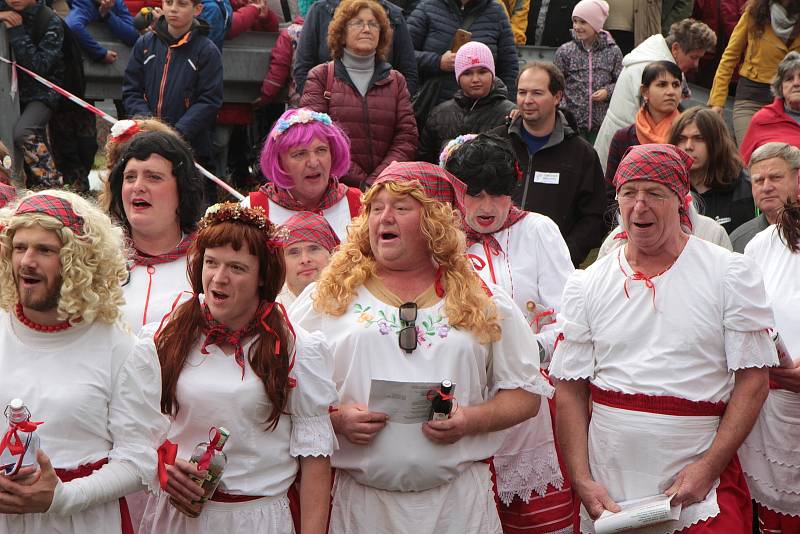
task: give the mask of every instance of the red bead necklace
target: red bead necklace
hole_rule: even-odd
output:
[[[24,315],[23,309],[21,303],[17,303],[15,311],[18,320],[27,327],[40,332],[51,333],[62,331],[67,329],[73,326],[67,321],[52,325],[41,325],[32,321]]]

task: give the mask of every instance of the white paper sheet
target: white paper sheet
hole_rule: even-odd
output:
[[[595,534],[611,534],[680,518],[682,506],[671,506],[671,496],[661,495],[622,502],[617,503],[622,511],[615,513],[604,511],[594,524]]]
[[[440,382],[403,382],[372,379],[368,406],[370,411],[386,413],[389,417],[390,422],[405,424],[418,424],[427,421],[430,413],[431,402],[428,398],[428,392],[440,389]]]

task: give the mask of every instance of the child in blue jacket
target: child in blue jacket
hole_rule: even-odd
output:
[[[198,0],[163,0],[163,14],[154,25],[154,31],[145,34],[135,43],[123,80],[123,102],[126,113],[131,117],[157,117],[174,127],[192,147],[198,162],[208,164],[211,156],[211,135],[217,112],[223,101],[223,71],[220,51],[207,37],[208,26],[204,21],[195,19],[203,9],[203,4]]]
[[[99,21],[107,24],[113,35],[123,43],[130,47],[134,45],[139,35],[133,25],[133,18],[123,0],[99,0],[99,4],[93,0],[71,0],[69,12],[65,19],[66,24],[79,43],[83,52],[93,61],[110,64],[117,60],[117,53],[101,46],[88,30],[87,26],[91,23]]]

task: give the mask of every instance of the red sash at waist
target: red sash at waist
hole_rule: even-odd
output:
[[[262,498],[264,496],[237,495],[226,493],[217,489],[211,497],[210,500],[215,502],[228,503],[236,503],[252,501],[258,499]]]
[[[65,483],[77,479],[86,477],[90,475],[95,471],[99,469],[108,462],[108,458],[104,458],[95,462],[88,464],[84,464],[74,469],[55,469],[56,474],[61,481]],[[121,521],[121,534],[134,534],[130,513],[125,498],[121,497],[119,502]]]
[[[727,404],[723,402],[694,401],[672,396],[655,396],[643,394],[630,394],[602,389],[590,383],[590,389],[593,402],[606,406],[634,411],[677,416],[723,416]]]

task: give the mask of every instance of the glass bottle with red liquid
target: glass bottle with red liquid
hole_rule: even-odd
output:
[[[207,471],[205,478],[189,475],[192,480],[202,487],[204,494],[197,502],[202,505],[209,500],[218,486],[227,462],[227,456],[222,450],[225,445],[230,434],[228,430],[223,427],[215,427],[210,430],[209,442],[200,443],[195,447],[189,462],[199,470]],[[171,497],[170,502],[175,508],[188,516],[195,518],[199,516],[201,512],[186,508],[182,504]]]

